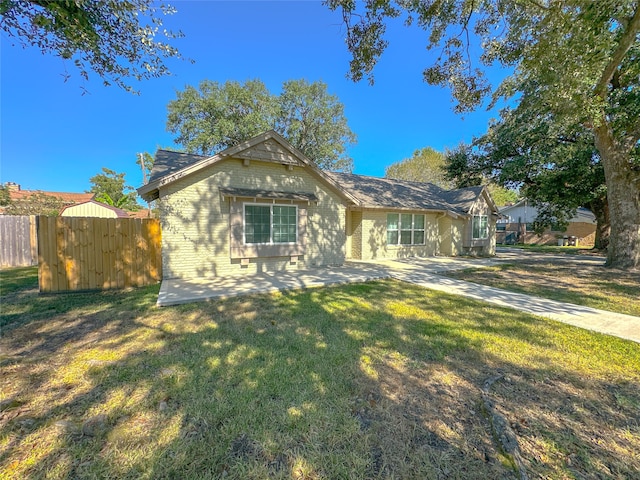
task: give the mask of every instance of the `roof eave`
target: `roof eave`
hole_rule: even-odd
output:
[[[352,210],[357,208],[361,209],[378,210],[392,211],[405,212],[414,212],[418,211],[426,213],[445,214],[443,215],[449,216],[455,219],[467,216],[464,214],[455,212],[450,210],[442,209],[423,208],[413,207],[406,207],[386,206],[374,205],[358,204],[354,206],[353,205]]]

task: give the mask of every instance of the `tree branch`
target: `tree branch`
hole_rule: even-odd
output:
[[[623,34],[616,49],[613,53],[609,62],[602,73],[601,77],[595,87],[595,94],[604,100],[606,96],[607,87],[614,74],[622,62],[626,54],[635,41],[636,35],[640,29],[640,2],[636,7],[634,14],[627,26],[626,30]]]

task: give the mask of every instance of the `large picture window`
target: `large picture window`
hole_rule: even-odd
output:
[[[474,215],[472,221],[472,239],[486,239],[489,237],[488,218],[486,215]]]
[[[387,245],[424,245],[425,241],[425,216],[416,214],[387,214]]]
[[[297,206],[271,205],[253,205],[245,204],[244,209],[244,238],[245,244],[289,244],[297,242],[298,225],[297,218]]]

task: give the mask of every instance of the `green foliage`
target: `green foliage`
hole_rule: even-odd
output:
[[[515,187],[539,210],[534,229],[539,232],[552,225],[565,226],[580,206],[588,207],[596,216],[598,220],[597,246],[602,249],[606,246],[609,233],[609,220],[607,195],[603,165],[594,143],[593,133],[581,124],[569,124],[556,116],[543,114],[536,100],[531,97],[523,97],[516,109],[502,110],[500,120],[492,124],[486,134],[474,140],[473,145],[462,145],[447,158],[447,176],[462,184],[482,175],[501,185]]]
[[[348,146],[356,142],[356,137],[350,129],[344,114],[344,106],[335,95],[328,93],[326,84],[319,82],[310,83],[303,79],[284,82],[282,92],[277,100],[279,110],[275,129],[322,168],[341,171],[351,171],[353,167],[352,159],[345,154]]]
[[[519,197],[518,193],[514,190],[503,187],[494,183],[488,183],[487,188],[497,206],[503,206],[507,205],[512,204],[518,201]]]
[[[481,158],[474,150],[472,145],[461,143],[456,148],[445,151],[445,163],[444,167],[446,179],[454,184],[455,188],[465,188],[467,187],[481,185],[487,182],[485,170],[480,162]]]
[[[48,195],[42,192],[35,192],[27,197],[19,200],[10,202],[5,209],[5,214],[10,215],[32,215],[57,216],[62,208],[64,207],[64,203],[60,198]]]
[[[345,154],[347,147],[355,142],[355,136],[348,126],[343,107],[336,96],[329,94],[325,84],[321,82],[308,83],[305,79],[284,82],[280,96],[272,95],[261,80],[251,80],[244,83],[228,81],[223,84],[206,80],[200,83],[198,89],[188,85],[168,106],[167,130],[177,134],[175,142],[183,146],[186,151],[206,155],[220,151],[271,129],[277,130],[295,146],[312,159],[320,168],[348,171],[352,170],[352,159]]]
[[[151,0],[61,1],[18,1],[2,0],[0,4],[1,23],[0,28],[21,45],[37,47],[42,53],[57,55],[63,59],[72,59],[83,78],[89,79],[89,69],[98,74],[106,85],[114,83],[128,91],[133,91],[128,79],[140,80],[159,77],[170,73],[163,60],[171,57],[182,58],[177,49],[155,38],[160,31],[168,40],[183,36],[180,32],[175,33],[163,28],[161,15],[171,15],[177,11],[169,5],[157,5]]]
[[[434,63],[424,70],[424,80],[429,84],[449,87],[456,102],[455,111],[465,112],[477,108],[493,91],[492,104],[503,98],[531,102],[526,111],[535,112],[539,121],[552,116],[554,124],[568,129],[562,135],[572,135],[578,124],[591,132],[604,169],[611,222],[611,244],[607,265],[631,269],[640,265],[640,128],[640,3],[635,0],[571,0],[565,1],[471,0],[416,1],[382,0],[359,3],[351,0],[325,0],[330,9],[341,9],[347,29],[347,45],[352,55],[350,76],[356,81],[366,76],[373,82],[373,68],[387,45],[384,35],[387,21],[403,18],[407,26],[415,24],[428,32],[426,43],[428,49],[436,49],[439,53]],[[510,68],[513,72],[496,88],[490,86],[481,68],[497,64]],[[511,163],[510,167],[527,169],[526,165]]]
[[[136,163],[140,166],[142,171],[143,177],[143,184],[147,184],[154,162],[154,156],[147,152],[143,152],[138,154]]]
[[[451,182],[454,188],[462,188],[479,185],[486,185],[494,201],[497,206],[504,206],[516,202],[519,198],[519,194],[516,190],[498,184],[492,174],[495,173],[492,169],[487,169],[483,159],[472,145],[460,144],[456,148],[445,151],[445,161],[443,166],[444,178]]]
[[[415,151],[411,157],[392,164],[385,169],[385,177],[402,180],[431,183],[445,189],[449,189],[454,188],[453,182],[445,178],[445,172],[444,168],[446,159],[445,155],[429,147]]]
[[[8,187],[5,185],[0,185],[0,206],[5,206],[10,205],[11,201]]]
[[[125,184],[125,173],[118,173],[105,167],[102,168],[103,173],[97,174],[89,179],[93,187],[88,191],[95,194],[96,200],[127,210],[139,210],[140,208],[136,200],[137,195],[134,188]]]

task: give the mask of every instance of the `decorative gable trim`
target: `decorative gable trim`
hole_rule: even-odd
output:
[[[299,166],[303,165],[298,158],[289,151],[285,149],[273,139],[267,139],[265,141],[238,153],[233,157],[249,160],[258,160],[286,165]]]
[[[228,158],[238,158],[244,160],[245,165],[253,159],[283,164],[291,168],[295,166],[302,166],[307,168],[344,198],[354,203],[358,203],[357,199],[349,192],[344,189],[332,178],[323,172],[306,156],[275,131],[271,130],[216,154],[210,157],[206,157],[182,169],[151,182],[137,189],[140,196],[149,201],[159,198],[159,189],[184,177],[192,174]],[[265,158],[257,158],[248,152],[254,153]]]

